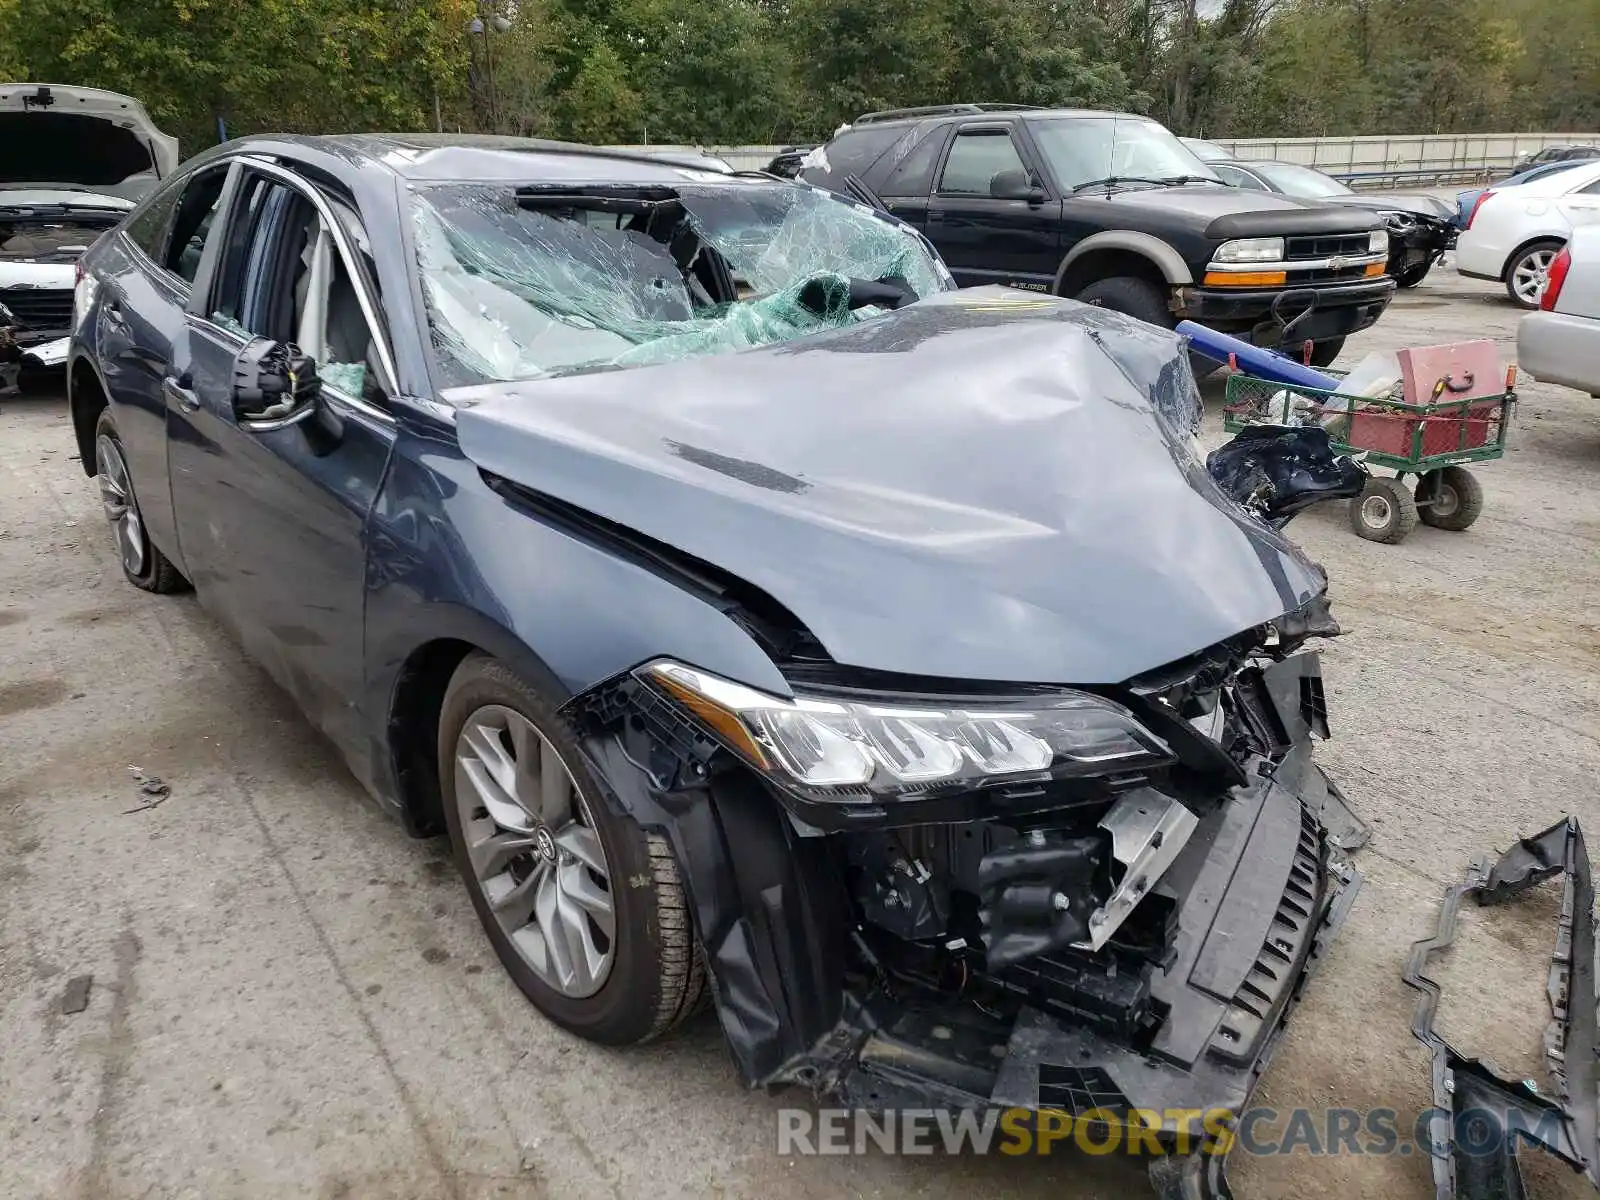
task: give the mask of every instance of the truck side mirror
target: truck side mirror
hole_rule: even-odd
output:
[[[1001,199],[1021,199],[1033,205],[1042,204],[1045,198],[1044,190],[1026,169],[1013,169],[997,172],[990,180],[990,197]]]

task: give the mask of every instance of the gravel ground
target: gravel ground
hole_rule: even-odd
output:
[[[187,598],[148,597],[121,582],[94,489],[77,465],[61,398],[48,392],[0,404],[0,1157],[0,1194],[9,1197],[334,1197],[745,1196],[1131,1196],[1143,1193],[1127,1162],[1085,1158],[788,1158],[775,1154],[776,1109],[785,1101],[742,1091],[709,1018],[662,1045],[625,1053],[586,1045],[545,1024],[498,971],[441,844],[416,842],[380,815],[278,692]],[[1338,505],[1301,516],[1291,530],[1327,566],[1345,634],[1325,652],[1335,734],[1323,757],[1376,831],[1360,860],[1367,881],[1343,934],[1296,1014],[1259,1094],[1263,1105],[1398,1109],[1402,1130],[1427,1100],[1425,1056],[1410,1037],[1411,999],[1398,978],[1408,943],[1429,927],[1441,892],[1473,855],[1574,812],[1600,831],[1600,633],[1592,604],[1600,581],[1600,400],[1527,382],[1509,457],[1484,469],[1486,512],[1465,535],[1420,528],[1400,547],[1357,540]],[[1506,1069],[1537,1077],[1551,901],[1469,917],[1448,977],[1447,1030]],[[1299,1154],[1232,1161],[1241,1197],[1430,1196],[1426,1164],[1418,1155]],[[1370,349],[1490,335],[1511,358],[1518,315],[1496,290],[1441,269],[1349,347],[1347,361]],[[131,767],[164,778],[171,797],[143,811]],[[62,1012],[70,979],[93,974],[85,1010]],[[1218,441],[1220,388],[1207,387]]]

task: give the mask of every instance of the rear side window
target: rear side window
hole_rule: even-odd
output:
[[[990,196],[992,179],[1001,172],[1026,170],[1008,132],[1001,130],[972,130],[959,133],[951,150],[940,180],[939,191],[946,193],[970,194]]]
[[[173,186],[153,196],[128,218],[125,231],[129,238],[154,262],[161,262],[171,221],[183,188]]]
[[[203,251],[212,229],[227,173],[227,166],[220,166],[193,176],[184,189],[171,228],[171,236],[158,261],[166,269],[192,283],[196,276]]]
[[[1212,169],[1224,182],[1232,186],[1255,191],[1266,191],[1270,189],[1253,175],[1247,172],[1225,164],[1211,163]]]
[[[881,196],[911,197],[928,195],[939,159],[950,132],[950,125],[917,128],[903,140],[905,144],[895,144],[878,164],[877,171],[882,174],[886,163],[892,163],[884,180],[875,189]]]
[[[905,126],[894,125],[882,127],[870,126],[848,130],[829,141],[820,153],[828,165],[806,168],[801,175],[808,182],[841,192],[848,176],[852,174],[863,176],[892,145],[906,134]]]

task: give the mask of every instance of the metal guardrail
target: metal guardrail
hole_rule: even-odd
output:
[[[1487,183],[1503,174],[1505,168],[1482,167],[1465,168],[1386,170],[1355,172],[1330,172],[1334,177],[1354,189],[1386,187],[1390,185],[1405,186],[1409,185],[1432,187],[1453,184]]]

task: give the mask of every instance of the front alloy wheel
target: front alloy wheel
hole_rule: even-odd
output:
[[[607,777],[591,766],[570,724],[551,702],[502,661],[476,651],[461,662],[446,691],[438,719],[438,779],[453,855],[490,942],[511,979],[547,1017],[580,1036],[613,1045],[645,1041],[667,1031],[695,1010],[704,994],[705,970],[673,849],[660,833],[648,832],[628,815]]]
[[[537,977],[562,995],[581,1000],[600,990],[611,970],[615,940],[615,917],[604,849],[585,813],[571,775],[557,751],[524,716],[503,705],[490,704],[470,713],[458,736],[454,763],[456,800],[467,853],[484,896],[505,935]]]

